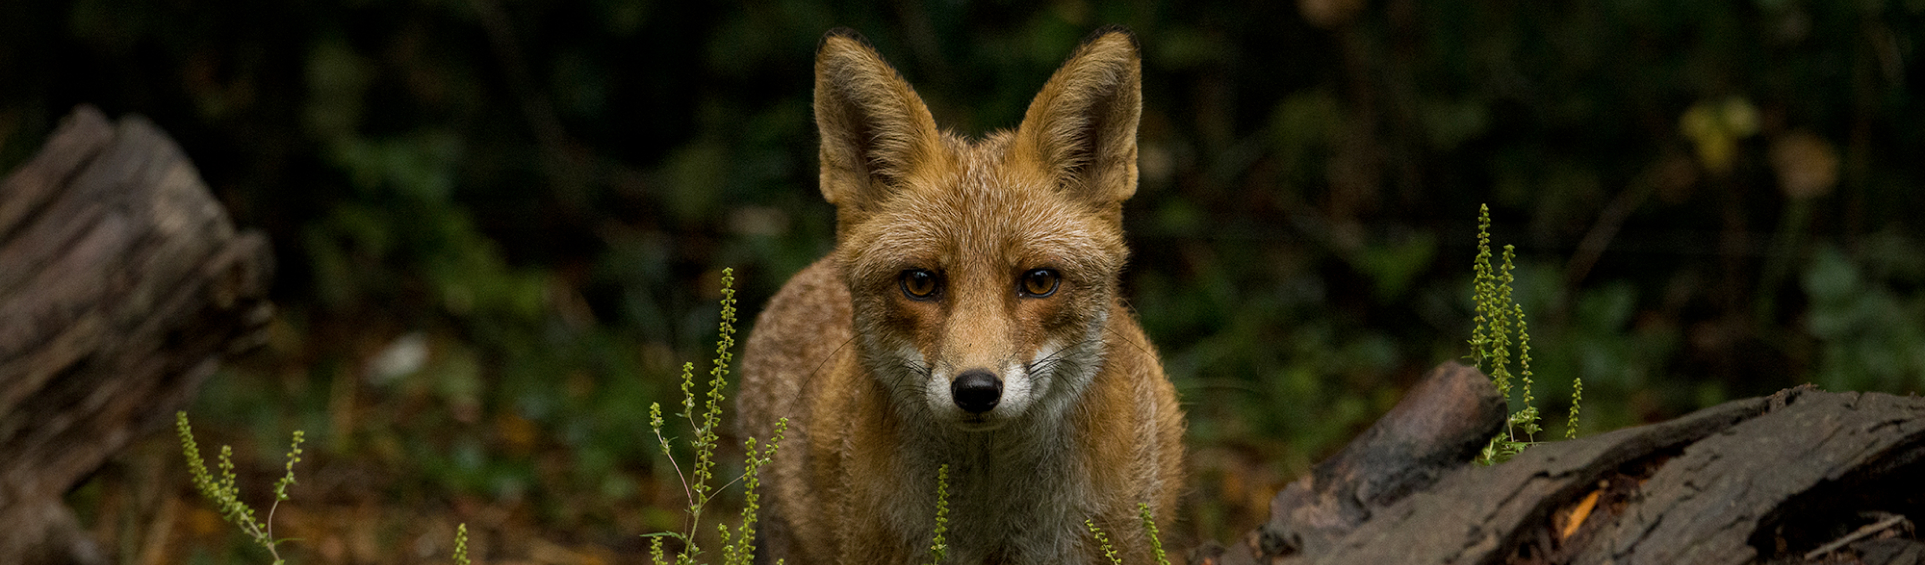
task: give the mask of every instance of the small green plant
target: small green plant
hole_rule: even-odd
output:
[[[455,537],[455,547],[453,553],[453,561],[458,565],[471,565],[466,546],[467,542],[467,530],[464,522],[458,525]]]
[[[723,269],[721,311],[716,352],[701,413],[697,414],[693,363],[684,363],[682,375],[682,411],[675,415],[687,421],[694,433],[688,443],[696,457],[689,473],[685,474],[674,458],[671,439],[663,433],[664,420],[659,402],[650,404],[650,425],[664,454],[682,479],[688,502],[686,531],[651,533],[650,556],[655,564],[671,563],[663,540],[671,537],[683,544],[671,561],[677,565],[697,564],[702,551],[696,539],[702,513],[723,486],[713,486],[714,453],[718,444],[729,365],[733,358],[736,315],[732,269]],[[759,510],[759,477],[762,467],[772,460],[787,429],[787,418],[778,422],[772,437],[759,449],[755,438],[745,440],[745,470],[740,480],[744,481],[745,503],[739,526],[732,532],[726,525],[717,524],[722,544],[723,565],[746,564],[753,560],[756,516]]]
[[[1508,416],[1504,430],[1492,438],[1479,456],[1479,463],[1487,465],[1508,460],[1535,442],[1535,433],[1541,431],[1538,411],[1534,404],[1528,327],[1522,307],[1513,297],[1515,246],[1504,245],[1499,266],[1493,269],[1489,235],[1490,221],[1488,206],[1483,204],[1480,208],[1478,224],[1478,252],[1474,260],[1473,298],[1475,310],[1473,331],[1470,341],[1472,363],[1490,376],[1500,395],[1508,401],[1513,392],[1512,377],[1518,381],[1522,407]],[[1581,379],[1574,379],[1573,396],[1566,434],[1567,439],[1575,437],[1582,388]],[[1516,373],[1511,372],[1510,357],[1513,331],[1518,352]]]
[[[765,451],[758,451],[755,438],[745,439],[746,466],[742,479],[744,483],[745,501],[738,527],[733,537],[725,526],[720,528],[723,545],[723,564],[748,564],[753,560],[755,524],[760,509],[759,498],[760,468],[771,461],[786,432],[787,422],[786,417],[778,422],[773,435],[768,442]]]
[[[1566,431],[1566,439],[1573,439],[1576,437],[1582,392],[1582,382],[1581,378],[1573,378],[1573,390],[1569,415]]]
[[[1150,542],[1155,560],[1158,565],[1170,565],[1160,540],[1159,532],[1147,503],[1139,503],[1139,513],[1141,522]]]
[[[692,363],[684,363],[682,376],[683,408],[677,415],[688,421],[695,433],[689,444],[695,454],[695,463],[688,475],[674,461],[671,441],[662,431],[664,424],[660,403],[650,404],[650,425],[671,465],[681,477],[689,500],[687,531],[651,534],[650,554],[656,564],[668,563],[662,538],[679,539],[683,545],[673,562],[679,565],[694,565],[702,552],[696,541],[701,514],[723,486],[712,485],[715,449],[719,443],[719,432],[735,333],[736,315],[732,269],[723,269],[721,316],[716,354],[701,415],[697,416]],[[217,459],[221,474],[217,479],[205,466],[184,411],[177,413],[177,428],[195,485],[220,511],[222,515],[270,553],[276,565],[286,563],[275,548],[282,540],[272,538],[272,517],[280,502],[287,499],[286,489],[296,483],[292,466],[299,461],[305,432],[296,430],[287,458],[286,475],[275,484],[276,499],[264,519],[257,519],[255,511],[239,499],[231,447],[223,445]],[[739,526],[733,532],[725,525],[719,525],[724,565],[746,565],[753,560],[756,517],[759,511],[760,469],[773,459],[787,430],[788,419],[779,420],[772,436],[763,447],[753,437],[745,440],[745,471],[741,478],[745,486],[745,503]],[[469,565],[466,523],[457,526],[453,559],[458,565]],[[946,495],[940,493],[935,556],[940,561],[946,517]],[[946,465],[939,476],[939,494],[945,487]]]
[[[1169,565],[1169,561],[1160,541],[1160,533],[1154,521],[1151,511],[1146,503],[1139,503],[1139,513],[1140,523],[1151,546],[1153,558],[1157,565]],[[1122,565],[1122,560],[1118,555],[1114,546],[1108,537],[1099,527],[1094,524],[1093,519],[1086,519],[1085,524],[1088,529],[1107,559],[1114,565]]]
[[[1093,519],[1086,519],[1085,523],[1093,538],[1097,540],[1100,548],[1104,553],[1108,561],[1114,565],[1122,565],[1122,561],[1118,556],[1113,545],[1105,533],[1097,526],[1093,523]]]
[[[285,475],[275,483],[275,501],[270,507],[265,518],[256,519],[254,510],[238,498],[239,492],[233,463],[231,446],[223,445],[217,457],[220,476],[216,477],[208,470],[193,437],[191,426],[184,410],[177,413],[177,430],[192,481],[203,496],[213,503],[224,519],[238,527],[256,543],[268,551],[276,565],[285,564],[285,559],[279,555],[276,546],[284,541],[272,538],[272,519],[280,503],[288,499],[287,489],[296,483],[293,466],[301,460],[304,431],[293,431],[290,449],[286,455]],[[467,537],[467,526],[463,523],[457,526],[453,561],[459,565],[471,565],[466,549]]]
[[[932,542],[930,550],[930,565],[940,564],[946,555],[947,547],[945,538],[947,521],[947,498],[948,464],[942,464],[938,470],[937,481],[936,516]]]
[[[300,461],[305,432],[298,430],[294,432],[290,449],[286,457],[286,474],[275,484],[275,498],[264,519],[257,519],[255,511],[239,498],[239,493],[230,446],[222,445],[217,458],[220,476],[216,477],[208,470],[200,453],[185,411],[178,411],[177,416],[177,429],[193,482],[197,488],[217,509],[226,521],[238,527],[256,543],[268,551],[277,565],[285,562],[275,547],[282,541],[272,537],[272,518],[281,501],[288,500],[287,489],[296,482],[292,467]]]

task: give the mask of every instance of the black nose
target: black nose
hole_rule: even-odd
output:
[[[1002,384],[996,377],[987,370],[973,369],[960,374],[952,383],[952,396],[957,406],[968,412],[980,414],[992,410],[999,402]]]

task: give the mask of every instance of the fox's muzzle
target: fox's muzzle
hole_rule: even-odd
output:
[[[974,414],[986,413],[995,408],[999,402],[1002,391],[1002,382],[989,371],[982,369],[972,369],[962,373],[951,384],[952,397],[956,405],[964,411]]]

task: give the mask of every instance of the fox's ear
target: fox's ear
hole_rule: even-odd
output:
[[[816,56],[814,111],[821,139],[820,156],[821,163],[820,182],[825,199],[837,206],[840,218],[858,217],[892,191],[914,167],[925,166],[942,157],[939,134],[927,106],[901,76],[854,31],[839,28],[826,34]]]
[[[1141,108],[1141,74],[1139,48],[1134,36],[1124,28],[1114,27],[1100,30],[1075,51],[1030,104],[1015,139],[1015,154],[1037,157],[1065,190],[1096,205],[1116,204],[1134,194],[1137,182],[1137,134]]]

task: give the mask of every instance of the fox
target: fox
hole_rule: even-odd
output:
[[[938,513],[938,474],[946,467],[945,563],[1048,564],[1108,562],[1088,525],[1101,527],[1127,563],[1154,563],[1138,504],[1165,521],[1172,519],[1183,483],[1184,421],[1175,389],[1118,287],[1128,255],[1122,227],[1122,204],[1138,188],[1137,133],[1142,106],[1140,48],[1131,31],[1112,26],[1087,37],[1035,96],[1017,127],[973,139],[938,129],[929,109],[904,78],[856,32],[838,28],[823,36],[815,60],[813,112],[819,135],[819,190],[836,211],[834,250],[790,278],[758,315],[743,352],[740,433],[768,439],[786,418],[786,435],[778,454],[764,468],[757,562],[904,564],[931,558]]]

